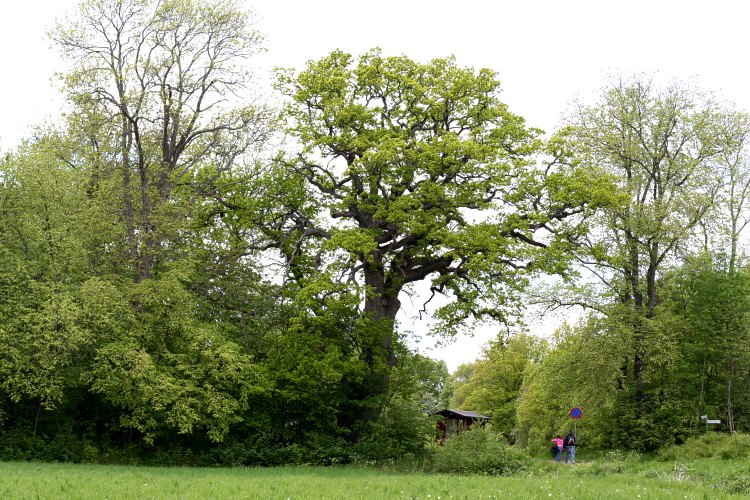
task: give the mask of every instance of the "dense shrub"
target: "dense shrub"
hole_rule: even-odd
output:
[[[734,434],[729,436],[719,450],[718,456],[724,459],[734,459],[747,458],[750,454],[750,435],[744,434]]]
[[[259,435],[243,439],[230,438],[221,443],[202,443],[176,437],[170,441],[163,439],[151,444],[138,440],[129,443],[63,432],[51,436],[16,430],[0,430],[0,460],[7,461],[25,460],[30,461],[166,466],[233,466],[330,465],[355,463],[360,464],[391,464],[398,463],[410,466],[424,460],[425,446],[413,449],[388,439],[378,440],[379,434],[367,436],[356,443],[349,443],[341,437],[310,433],[300,442],[280,442],[268,436]]]
[[[719,457],[725,459],[734,459],[750,457],[750,435],[744,434],[736,434],[730,435],[711,432],[687,440],[684,444],[672,446],[661,450],[658,454],[658,460],[669,461],[679,460],[683,461],[704,458]]]
[[[292,465],[326,465],[349,462],[351,452],[342,440],[323,435],[311,434],[307,442],[303,443],[280,443],[264,436],[260,436],[242,441],[231,441],[215,445],[201,457],[200,465],[237,466],[269,466]]]
[[[516,449],[505,443],[501,437],[486,429],[474,429],[460,433],[446,440],[445,445],[436,450],[432,462],[433,472],[446,473],[491,475],[509,475],[525,470],[529,464],[529,458]]]

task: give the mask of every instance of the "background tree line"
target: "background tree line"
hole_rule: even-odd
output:
[[[89,0],[50,33],[71,66],[60,82],[68,103],[57,124],[40,129],[0,161],[0,395],[6,458],[261,464],[383,459],[424,452],[435,433],[430,411],[452,404],[492,415],[494,429],[508,440],[534,451],[563,426],[571,403],[586,407],[585,439],[593,446],[650,449],[680,441],[700,430],[699,414],[725,415],[731,431],[744,429],[750,362],[746,348],[748,295],[741,243],[750,178],[745,157],[748,116],[687,85],[658,86],[642,75],[612,81],[596,102],[573,109],[564,128],[549,136],[528,126],[499,99],[500,84],[494,71],[461,67],[452,57],[423,63],[373,50],[357,58],[338,50],[298,71],[279,70],[276,82],[285,105],[276,110],[256,90],[246,62],[263,46],[250,16],[231,1]],[[396,320],[404,294],[427,288],[424,306],[438,319],[435,333],[450,336],[474,321],[494,320],[505,328],[482,358],[449,376],[446,366],[412,351]],[[519,331],[518,315],[532,300],[549,308],[583,306],[589,314],[546,340]],[[529,288],[544,276],[545,288]]]

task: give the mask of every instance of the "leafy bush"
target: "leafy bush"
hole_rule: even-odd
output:
[[[14,430],[0,433],[0,439],[4,444],[0,449],[0,460],[10,461],[19,460],[29,460],[82,463],[95,463],[100,461],[101,455],[99,447],[93,440],[85,437],[76,436],[69,432],[61,432],[51,437],[44,435],[34,436],[28,433]]]
[[[473,429],[461,433],[446,440],[445,445],[435,451],[431,467],[434,472],[447,473],[490,475],[510,475],[526,470],[529,464],[530,459],[519,451],[505,443],[499,436],[486,429]]]
[[[96,463],[99,458],[99,451],[96,445],[86,439],[77,437],[69,433],[59,433],[46,443],[43,454],[39,458],[45,461],[58,461],[78,463]]]
[[[738,459],[750,456],[750,435],[742,434],[733,434],[728,438],[719,451],[719,456],[724,459]]]
[[[4,461],[27,460],[41,460],[42,456],[45,452],[46,443],[43,437],[36,438],[27,433],[5,431],[0,434],[0,439],[3,444],[0,450],[0,460]]]
[[[750,457],[750,435],[738,434],[729,435],[712,432],[688,439],[684,444],[672,446],[659,451],[657,458],[662,461],[686,461],[704,458],[719,457],[725,459],[734,459]]]
[[[381,463],[392,463],[396,461],[404,462],[404,457],[412,457],[411,462],[417,460],[425,455],[427,446],[434,440],[435,430],[435,418],[427,415],[420,408],[419,404],[411,403],[407,401],[396,401],[391,403],[378,420],[367,424],[366,431],[357,443],[352,446],[353,453],[359,460]]]

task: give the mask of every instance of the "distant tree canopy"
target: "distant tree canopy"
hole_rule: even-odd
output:
[[[741,348],[748,327],[743,282],[747,264],[738,249],[738,232],[747,216],[745,168],[747,118],[698,89],[677,83],[661,87],[647,76],[614,79],[602,92],[596,105],[578,106],[564,132],[582,165],[606,170],[617,186],[619,202],[604,206],[590,220],[590,229],[578,254],[582,277],[561,287],[549,287],[539,295],[548,306],[579,304],[594,312],[571,330],[562,330],[560,342],[532,378],[518,405],[521,434],[541,442],[538,412],[548,413],[552,419],[541,425],[549,433],[562,423],[566,407],[579,403],[590,407],[587,427],[594,432],[590,439],[600,446],[622,446],[648,450],[683,440],[700,428],[698,417],[709,412],[706,391],[723,391],[723,403],[714,395],[710,413],[723,413],[728,430],[734,431],[741,411],[743,427],[748,426],[745,411],[736,396],[749,390],[745,379],[738,386],[737,367],[748,360]],[[706,320],[713,325],[711,335],[702,326]],[[543,407],[559,409],[558,419]]]
[[[547,341],[524,334],[517,334],[506,340],[497,340],[486,347],[480,359],[469,365],[464,365],[457,371],[458,377],[454,374],[451,403],[451,408],[465,408],[490,416],[492,428],[503,434],[509,442],[516,442],[517,419],[516,414],[517,401],[526,376],[539,365],[547,349]],[[468,377],[461,376],[470,372]]]

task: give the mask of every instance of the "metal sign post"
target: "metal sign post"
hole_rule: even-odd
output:
[[[708,429],[709,424],[720,424],[722,420],[718,419],[708,419],[708,415],[703,415],[699,417],[701,418],[700,419],[705,421],[706,425],[706,433],[708,433],[709,427]]]
[[[570,417],[574,419],[574,436],[577,443],[577,420],[582,417],[582,411],[580,407],[576,406],[574,406],[570,411],[569,413]]]

